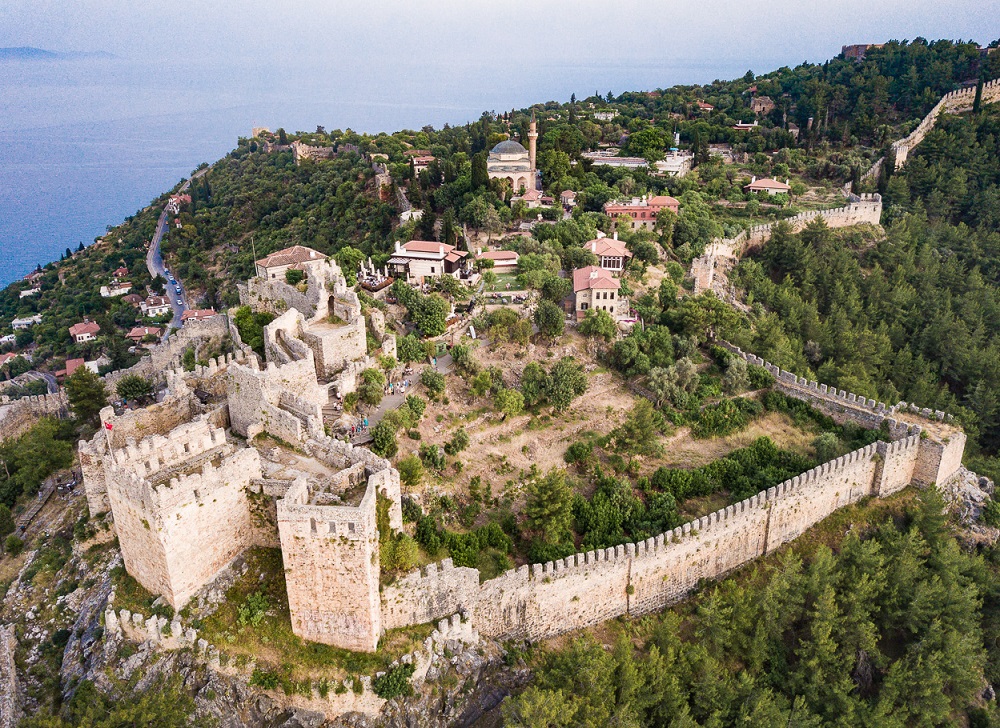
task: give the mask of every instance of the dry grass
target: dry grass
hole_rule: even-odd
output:
[[[809,456],[813,455],[812,441],[817,437],[815,431],[799,428],[787,414],[772,412],[754,421],[745,430],[728,436],[701,440],[693,438],[688,427],[682,428],[665,440],[665,454],[655,464],[678,468],[696,468],[717,460],[738,449],[747,446],[760,437],[769,436],[779,448]]]

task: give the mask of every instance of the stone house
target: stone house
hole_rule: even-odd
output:
[[[594,309],[607,311],[616,321],[625,318],[629,311],[628,301],[619,295],[620,281],[609,272],[597,266],[590,266],[573,271],[573,277],[576,317],[578,321],[584,318],[588,310]]]
[[[614,221],[626,214],[631,220],[630,226],[632,230],[642,229],[653,229],[656,225],[658,213],[665,208],[677,214],[679,210],[679,201],[675,198],[665,195],[658,195],[645,198],[633,198],[626,203],[610,202],[605,204],[604,211]]]
[[[267,278],[280,278],[284,280],[285,270],[309,261],[324,260],[327,256],[313,249],[300,245],[296,245],[276,252],[256,261],[256,275]]]

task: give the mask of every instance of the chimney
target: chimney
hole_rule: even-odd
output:
[[[400,252],[401,248],[401,242],[397,240],[395,243],[395,252]]]
[[[606,234],[599,230],[597,233],[597,239],[601,239],[607,236],[606,235]]]
[[[593,267],[590,273],[589,277],[592,281],[598,277],[598,271],[596,267]]]
[[[444,255],[444,244],[439,244],[439,254]]]
[[[616,230],[613,234],[613,240],[617,241],[618,239],[618,231]]]
[[[751,183],[752,185],[756,180],[756,175],[752,176]],[[398,243],[397,244],[398,246]]]

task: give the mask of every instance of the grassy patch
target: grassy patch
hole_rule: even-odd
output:
[[[304,681],[325,679],[329,681],[341,680],[351,675],[370,675],[383,670],[402,655],[417,648],[433,629],[432,625],[389,631],[383,637],[375,653],[352,652],[326,645],[306,642],[292,632],[281,553],[279,549],[254,548],[246,554],[249,571],[226,592],[226,600],[215,613],[197,623],[201,636],[234,658],[236,664],[246,664],[251,657],[257,660],[260,679],[270,680],[271,674],[283,689],[302,692]],[[268,609],[257,619],[257,612],[264,601]]]

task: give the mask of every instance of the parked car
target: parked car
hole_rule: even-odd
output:
[[[178,287],[175,287],[175,291],[179,296],[182,292],[180,286],[176,286]]]

